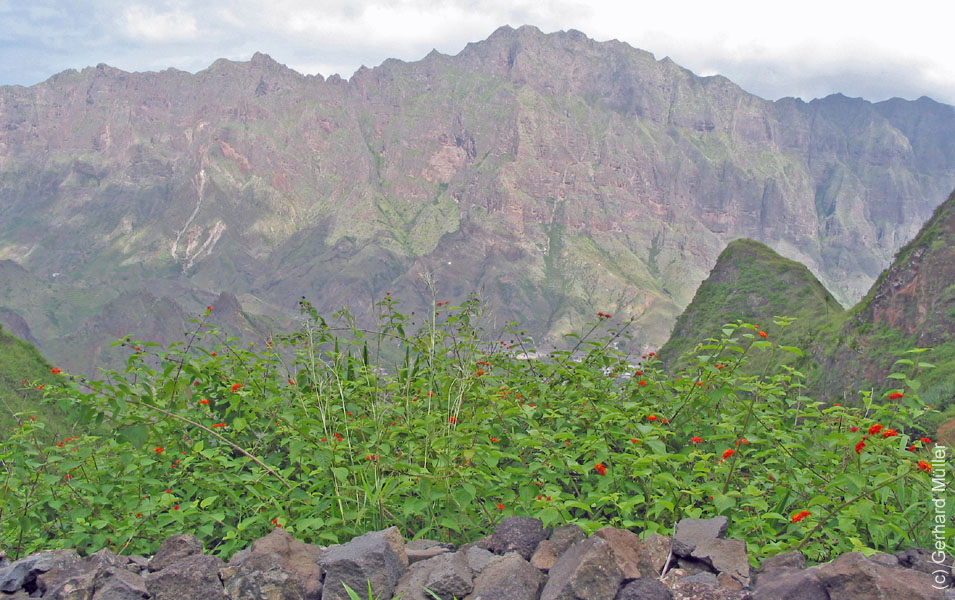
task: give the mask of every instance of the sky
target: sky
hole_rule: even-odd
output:
[[[350,77],[359,66],[376,66],[388,58],[416,61],[433,49],[455,55],[469,42],[484,40],[499,26],[535,25],[545,32],[576,29],[599,41],[616,39],[653,53],[659,60],[666,56],[699,75],[724,75],[748,91],[770,100],[793,95],[807,100],[836,93],[878,101],[893,97],[915,99],[924,95],[955,106],[955,43],[952,32],[955,3],[951,0],[862,1],[852,0],[749,1],[611,0],[200,0],[0,0],[0,85],[34,85],[63,70],[105,64],[128,71],[156,71],[171,67],[195,73],[220,58],[247,60],[258,50],[302,73]]]

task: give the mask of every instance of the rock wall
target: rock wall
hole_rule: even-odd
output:
[[[347,585],[362,598],[420,600],[774,600],[935,600],[954,598],[950,558],[937,564],[927,550],[911,549],[893,555],[880,553],[867,557],[858,552],[844,554],[831,562],[810,567],[800,552],[790,552],[766,559],[752,570],[743,540],[725,539],[727,517],[680,520],[672,538],[654,534],[642,540],[635,532],[607,527],[589,537],[575,524],[547,530],[537,518],[510,517],[500,522],[491,536],[457,547],[429,540],[404,541],[396,527],[359,536],[346,543],[325,548],[299,542],[281,527],[234,555],[228,564],[204,552],[197,538],[187,534],[168,537],[153,557],[119,556],[105,549],[82,559],[74,550],[49,550],[10,563],[0,550],[0,600],[39,598],[47,600],[348,600]]]

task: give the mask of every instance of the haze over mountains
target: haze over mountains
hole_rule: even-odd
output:
[[[489,301],[499,322],[518,320],[535,336],[557,337],[600,311],[637,318],[635,336],[646,348],[659,346],[728,241],[747,236],[807,265],[843,304],[856,302],[955,185],[955,108],[926,99],[873,103],[836,95],[807,103],[797,100],[764,101],[721,77],[703,78],[620,42],[596,43],[577,31],[544,35],[534,27],[504,28],[453,57],[433,53],[413,64],[390,60],[345,80],[299,75],[261,54],[241,63],[219,60],[203,72],[126,73],[106,66],[63,72],[34,87],[0,87],[0,260],[0,321],[35,338],[46,355],[59,364],[87,372],[107,357],[107,344],[127,332],[165,342],[181,336],[185,320],[215,302],[223,325],[263,333],[289,324],[299,297],[306,296],[324,313],[347,305],[366,318],[373,302],[390,290],[410,310],[422,310],[432,295],[421,273],[430,273],[440,300],[457,300],[476,290]]]

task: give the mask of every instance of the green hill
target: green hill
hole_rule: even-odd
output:
[[[10,334],[0,324],[0,430],[6,430],[31,415],[38,419],[43,419],[52,436],[64,428],[65,419],[63,414],[47,405],[42,404],[42,389],[36,389],[55,380],[57,376],[51,373],[52,367],[33,345]]]
[[[692,349],[693,340],[717,336],[721,324],[738,320],[766,325],[772,335],[771,319],[777,314],[796,318],[795,323],[781,334],[783,343],[807,350],[807,355],[795,364],[806,374],[810,396],[829,402],[852,402],[859,390],[871,390],[877,395],[904,385],[887,377],[907,365],[896,363],[912,348],[931,348],[931,353],[919,356],[931,366],[910,366],[918,371],[919,393],[925,403],[939,408],[942,414],[925,426],[938,431],[940,438],[955,442],[955,277],[955,191],[935,211],[916,236],[897,253],[894,260],[857,305],[845,312],[805,266],[784,258],[753,240],[736,240],[723,251],[709,277],[701,285],[686,311],[679,317],[669,340],[659,353],[669,366],[677,366],[679,357]],[[758,360],[751,368],[759,368]]]
[[[783,315],[796,318],[795,323],[786,331],[786,342],[790,345],[807,345],[844,312],[841,305],[803,264],[784,258],[764,244],[748,239],[740,239],[730,243],[720,255],[708,278],[701,284],[690,304],[677,320],[670,337],[659,353],[668,366],[676,366],[681,356],[690,351],[699,340],[719,336],[723,324],[737,319],[761,325],[772,333],[771,321],[774,316]],[[752,363],[751,368],[760,368],[757,360]]]

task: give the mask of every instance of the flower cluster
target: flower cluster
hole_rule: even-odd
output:
[[[791,519],[792,523],[797,523],[807,517],[811,515],[811,511],[803,510],[793,515]]]

